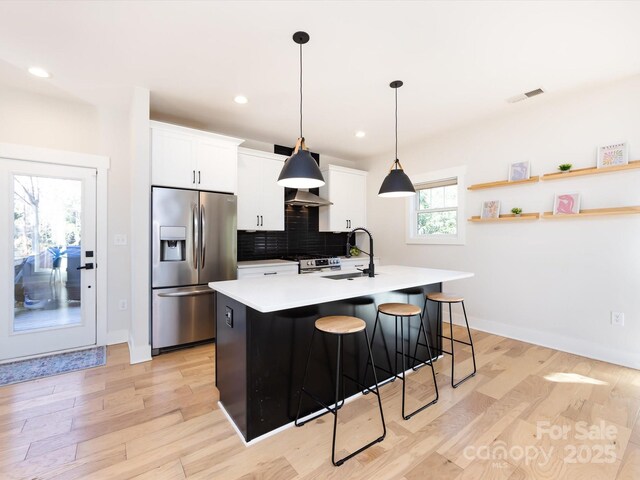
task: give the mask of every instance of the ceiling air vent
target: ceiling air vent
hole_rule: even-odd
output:
[[[541,88],[539,88],[525,93],[516,95],[505,100],[509,103],[516,103],[527,99],[541,94],[545,91]]]

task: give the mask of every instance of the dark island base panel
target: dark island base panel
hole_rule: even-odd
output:
[[[388,302],[407,302],[423,307],[424,295],[396,291],[269,313],[262,313],[217,292],[217,319],[216,384],[220,394],[220,401],[246,440],[250,441],[295,420],[301,386],[315,320],[326,315],[349,315],[361,318],[367,322],[368,334],[372,334],[376,313],[376,305]],[[329,405],[335,403],[336,336],[317,332],[315,336],[307,383],[308,388]],[[367,358],[366,344],[362,333],[344,337],[344,373],[362,380]],[[395,322],[393,317],[381,316],[383,329],[393,365],[393,341],[395,334]],[[375,364],[388,367],[381,336],[377,331],[373,350]],[[413,317],[404,351],[413,353],[419,326],[418,318]],[[429,302],[431,345],[440,348],[435,338],[436,304]],[[301,417],[320,409],[306,394],[303,399]],[[347,379],[345,386],[346,397],[359,393],[359,388]],[[419,286],[424,292],[441,291],[441,284]],[[373,384],[372,371],[369,367],[365,385]],[[391,377],[378,369],[378,382]],[[426,348],[418,347],[418,358],[426,358]],[[401,368],[401,356],[398,354],[398,367]],[[405,318],[405,341],[407,335]]]

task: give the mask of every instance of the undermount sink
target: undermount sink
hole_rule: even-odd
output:
[[[323,278],[331,279],[333,280],[348,279],[352,279],[362,277],[367,277],[368,275],[362,273],[362,272],[359,272],[355,273],[348,273],[331,275],[323,276]]]

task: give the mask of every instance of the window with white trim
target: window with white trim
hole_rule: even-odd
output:
[[[462,184],[464,168],[457,168],[444,170],[423,175],[419,175],[414,178],[416,195],[408,198],[408,222],[407,243],[450,244],[464,244],[464,227],[462,205],[464,191]]]

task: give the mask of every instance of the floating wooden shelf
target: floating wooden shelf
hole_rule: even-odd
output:
[[[601,168],[593,167],[571,170],[567,172],[557,172],[545,174],[541,177],[541,181],[566,179],[571,177],[591,175],[602,174],[614,172],[623,171],[640,168],[640,160],[630,161],[627,165],[623,165]]]
[[[483,219],[478,216],[473,216],[467,220],[473,222],[490,222],[513,221],[517,221],[536,220],[540,217],[540,213],[523,213],[519,216],[512,214],[508,214],[500,215],[499,218],[491,218]]]
[[[531,183],[537,183],[539,180],[539,176],[533,176],[525,180],[511,181],[506,180],[502,181],[498,181],[486,183],[476,184],[469,186],[467,190],[476,190],[517,185]]]
[[[554,215],[553,212],[544,212],[542,216],[543,219],[557,219],[572,218],[592,216],[622,215],[629,214],[640,214],[640,206],[631,206],[627,207],[619,207],[609,208],[589,209],[581,210],[580,213],[574,214],[560,214]]]

